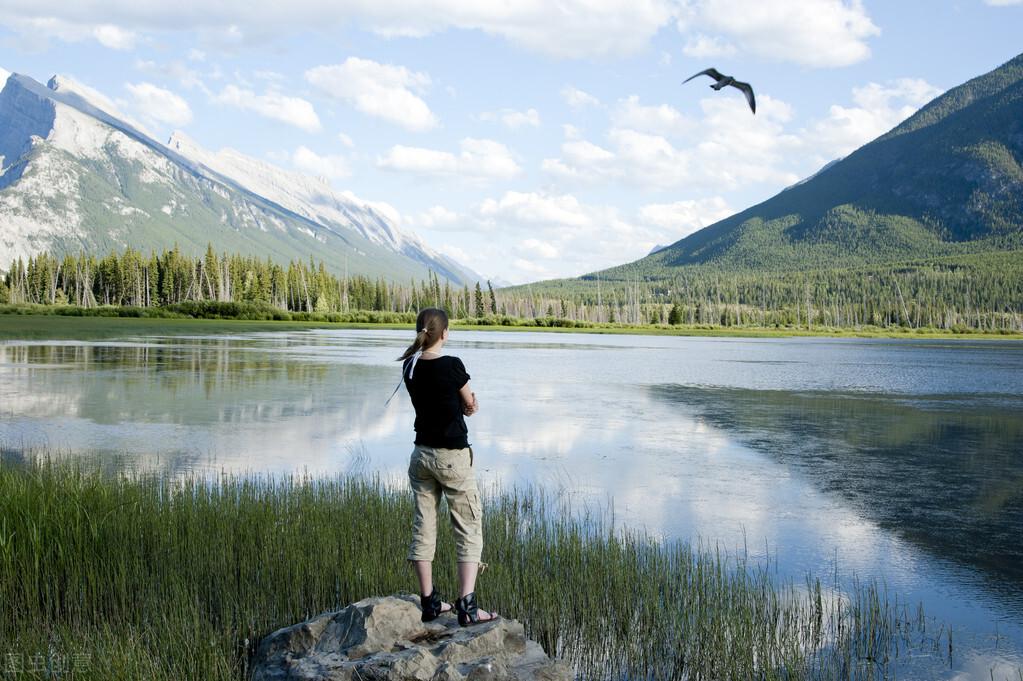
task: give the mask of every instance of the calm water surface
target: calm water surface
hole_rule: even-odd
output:
[[[455,331],[445,350],[465,361],[482,410],[467,421],[482,486],[540,482],[578,507],[614,513],[615,522],[640,527],[668,541],[682,539],[770,558],[780,575],[800,580],[807,571],[848,584],[853,578],[882,580],[890,591],[954,627],[958,637],[953,660],[923,659],[903,673],[906,678],[983,679],[1016,678],[1023,652],[1023,342],[696,338]],[[0,342],[0,444],[128,456],[134,466],[171,472],[376,472],[402,486],[411,446],[413,412],[405,390],[384,406],[400,375],[395,358],[410,339],[407,332],[351,330],[194,337],[148,337],[96,342]]]

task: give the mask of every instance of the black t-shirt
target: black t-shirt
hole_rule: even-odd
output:
[[[408,379],[408,369],[412,359],[408,358],[403,363],[404,383],[410,395],[416,414],[414,425],[416,436],[414,443],[433,447],[459,449],[468,447],[467,430],[459,391],[470,378],[462,362],[458,357],[445,355],[431,360],[419,359],[414,366],[412,379]]]

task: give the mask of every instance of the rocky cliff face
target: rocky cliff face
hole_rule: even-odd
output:
[[[251,681],[327,681],[463,681],[572,681],[573,675],[569,665],[549,658],[538,643],[525,637],[522,624],[511,618],[460,628],[453,613],[441,615],[437,620],[423,624],[417,596],[401,594],[387,597],[366,598],[335,612],[326,612],[270,634],[259,643],[252,665]]]
[[[414,235],[403,232],[373,206],[316,180],[228,150],[213,155],[178,133],[167,146],[156,141],[139,125],[122,114],[103,95],[56,76],[46,86],[16,73],[5,81],[0,100],[0,268],[6,269],[12,260],[42,251],[104,253],[129,246],[144,251],[179,246],[183,252],[199,255],[211,241],[215,249],[277,259],[323,259],[333,271],[401,279],[425,277],[429,269],[457,284],[476,279],[466,269],[434,251]]]
[[[18,180],[25,165],[19,162],[32,148],[34,139],[45,139],[53,128],[56,114],[54,103],[21,86],[17,80],[17,76],[11,76],[14,80],[10,87],[5,86],[0,95],[0,113],[3,123],[0,127],[0,175],[0,190]]]

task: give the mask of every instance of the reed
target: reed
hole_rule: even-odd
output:
[[[404,559],[412,513],[411,494],[376,477],[349,473],[321,479],[304,475],[164,475],[119,469],[115,464],[49,454],[0,452],[0,653],[9,669],[20,664],[18,679],[55,676],[77,679],[245,679],[256,643],[273,630],[372,595],[415,590],[414,578]],[[657,541],[640,532],[618,529],[600,513],[572,511],[540,486],[484,492],[487,569],[477,585],[483,604],[524,623],[527,634],[574,665],[579,679],[860,679],[885,677],[898,650],[922,625],[873,583],[841,595],[811,576],[799,584],[780,581],[768,567],[719,550]],[[453,540],[442,525],[434,579],[449,596],[455,587]]]

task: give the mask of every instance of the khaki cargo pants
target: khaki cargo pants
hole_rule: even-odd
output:
[[[456,546],[458,562],[480,562],[482,550],[482,510],[473,465],[472,448],[450,449],[415,445],[410,460],[408,474],[415,501],[412,540],[408,555],[408,561],[433,561],[437,535],[437,517],[442,494],[446,498]]]

